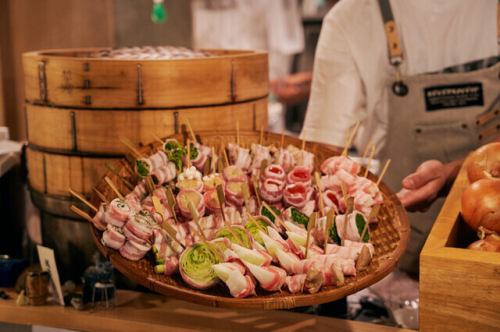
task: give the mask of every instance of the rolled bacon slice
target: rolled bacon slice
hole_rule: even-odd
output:
[[[293,184],[288,184],[285,188],[283,192],[283,198],[286,204],[290,206],[293,206],[299,209],[303,208],[310,199],[314,190],[310,187],[306,186],[306,183],[298,182]]]
[[[124,227],[125,228],[139,238],[146,241],[150,239],[153,234],[153,226],[155,223],[152,218],[150,213],[145,211],[140,211],[139,213],[135,214],[133,218],[126,223]]]
[[[154,183],[159,186],[169,182],[173,180],[176,176],[176,167],[174,163],[169,161],[168,163],[159,167],[154,169],[151,173],[151,176]]]
[[[285,171],[288,171],[294,167],[296,163],[292,153],[287,149],[280,148],[276,155],[276,163],[282,166]]]
[[[250,296],[255,294],[255,284],[250,276],[245,276],[238,265],[234,263],[222,263],[213,265],[213,269],[218,278],[222,280],[226,285],[229,289],[232,296],[238,298],[242,298]]]
[[[130,217],[131,211],[130,207],[122,200],[118,198],[114,198],[110,203],[105,213],[105,219],[107,223],[117,227],[123,227]]]
[[[291,276],[287,276],[285,282],[290,293],[294,294],[303,292],[306,279],[306,274],[299,274],[297,275]]]
[[[285,186],[285,181],[280,181],[272,178],[268,178],[261,182],[260,189],[260,194],[263,200],[269,203],[275,203],[281,201],[283,197],[283,189]]]
[[[355,261],[351,259],[347,259],[334,255],[319,255],[311,258],[305,259],[298,262],[293,266],[293,273],[296,274],[307,273],[308,270],[314,267],[322,271],[331,271],[334,264],[340,267],[342,271],[345,275],[349,275],[356,276]]]
[[[100,204],[99,208],[96,214],[93,218],[94,224],[98,230],[102,231],[106,230],[107,222],[106,224],[105,217],[105,206],[104,204]]]
[[[125,236],[120,228],[114,226],[110,224],[108,224],[106,230],[103,232],[101,242],[104,245],[110,248],[117,250],[121,248],[124,244],[126,240]]]
[[[176,255],[172,255],[170,256],[162,258],[164,259],[164,263],[156,265],[154,268],[155,273],[159,274],[163,274],[169,276],[177,272],[178,272],[179,266],[179,260],[177,256]]]
[[[166,155],[163,151],[158,151],[158,152],[154,154],[147,158],[147,159],[152,167],[151,169],[150,167],[150,171],[152,171],[165,165],[168,163],[168,159]]]
[[[211,154],[211,149],[210,147],[204,146],[198,143],[195,143],[194,145],[198,152],[198,153],[196,158],[191,160],[191,164],[199,170],[202,171],[204,168],[205,164],[210,156]]]
[[[328,189],[327,190],[321,193],[324,206],[328,209],[333,208],[335,212],[336,215],[341,214],[345,212],[346,210],[346,204],[341,192]]]
[[[255,265],[247,262],[243,262],[251,274],[258,280],[260,285],[263,289],[271,292],[280,290],[285,283],[287,274],[286,271],[278,267],[270,265],[270,266],[262,266]]]
[[[287,183],[292,184],[300,182],[300,183],[304,183],[306,186],[310,186],[312,182],[311,170],[309,168],[302,166],[295,166],[287,175],[286,180],[287,178]]]
[[[347,172],[353,175],[357,175],[361,167],[358,163],[349,158],[345,156],[333,156],[323,161],[320,168],[322,173],[331,175],[336,174],[339,169],[342,169]]]
[[[149,243],[143,244],[128,240],[125,243],[119,250],[120,254],[125,258],[132,261],[137,261],[143,258],[146,254],[151,248],[151,245],[147,244]]]
[[[203,194],[203,196],[204,202],[208,210],[213,213],[217,211],[220,211],[220,206],[218,198],[216,189],[212,189],[207,191]]]
[[[205,211],[205,205],[204,201],[203,196],[199,191],[188,189],[184,190],[181,190],[178,194],[176,198],[179,209],[181,213],[184,217],[188,219],[192,219],[191,212],[190,213],[188,202],[191,202],[199,214],[200,217],[204,215]]]
[[[269,163],[272,159],[269,147],[264,146],[260,144],[251,143],[251,151],[252,161],[250,166],[250,170],[259,169],[264,161],[268,162]]]
[[[231,180],[226,183],[225,189],[225,193],[227,201],[238,207],[242,206],[244,202],[243,191],[243,186],[247,185],[247,181]]]
[[[240,260],[254,264],[260,266],[267,266],[271,264],[272,258],[266,251],[251,249],[246,248],[234,243],[232,243],[231,247],[233,251],[237,254]]]
[[[226,181],[246,181],[249,179],[248,178],[245,172],[239,167],[235,165],[231,165],[224,168],[223,172],[223,176]]]
[[[252,159],[250,155],[250,150],[248,149],[242,148],[242,147],[238,145],[233,143],[229,143],[228,146],[228,153],[230,161],[233,165],[238,167],[245,171],[247,171],[251,165]]]
[[[286,173],[284,169],[281,165],[275,164],[271,164],[266,167],[261,175],[262,179],[270,178],[273,179],[284,182],[286,178]]]
[[[203,183],[204,185],[203,190],[204,192],[216,189],[217,185],[222,185],[224,188],[225,182],[224,178],[221,174],[217,173],[214,173],[203,177]]]

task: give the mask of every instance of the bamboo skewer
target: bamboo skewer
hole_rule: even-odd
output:
[[[175,210],[175,198],[173,193],[171,187],[167,187],[169,188],[165,188],[167,199],[167,204],[174,219],[177,224],[178,222],[178,221]]]
[[[227,166],[229,166],[230,165],[228,157],[226,150],[224,146],[221,146],[221,148],[224,158],[226,165]]]
[[[92,217],[88,214],[77,207],[73,205],[71,205],[70,208],[73,212],[94,225],[94,227],[98,228],[99,229]]]
[[[107,199],[104,194],[99,191],[98,189],[94,188],[93,189],[93,190],[95,193],[103,203],[107,204],[109,203]]]
[[[371,150],[373,145],[371,141],[367,144],[367,145],[365,149],[361,158],[364,160],[367,156],[368,154]]]
[[[357,131],[360,125],[360,123],[361,122],[357,121],[355,126],[351,131],[349,136],[347,140],[343,151],[341,155],[342,156],[346,156],[348,155],[348,151],[351,145]]]
[[[170,225],[168,221],[164,221],[162,224],[162,227],[166,232],[172,240],[173,240],[181,246],[183,250],[185,249],[185,245],[180,242],[177,238],[177,231]]]
[[[224,206],[225,204],[225,196],[222,187],[223,186],[219,184],[216,188],[218,201],[219,201],[219,205],[221,210],[221,212],[223,219],[224,224],[233,237],[238,243],[238,244],[243,246],[242,240],[240,238],[237,233],[233,230],[231,225],[225,216]]]
[[[162,144],[162,148],[163,148],[163,144],[165,143],[158,135],[154,134],[153,133],[153,138],[158,142]]]
[[[216,166],[219,158],[217,154],[215,153],[215,149],[212,145],[211,148],[211,153],[212,157],[210,161],[210,173],[215,173],[216,171]]]
[[[81,195],[72,189],[70,187],[68,190],[74,197],[78,199],[94,211],[97,212],[98,210],[96,207]]]
[[[261,146],[263,143],[263,128],[265,127],[261,126],[260,130],[259,143]]]
[[[187,152],[186,161],[186,165],[188,169],[191,168],[191,152],[190,141],[191,140],[187,139]]]
[[[197,139],[190,122],[189,119],[186,119],[186,123],[191,136],[194,143],[198,143]]]
[[[119,178],[124,184],[128,189],[133,190],[134,188],[134,186],[127,180],[122,176],[121,176],[117,170],[113,168],[110,164],[105,164],[106,168]]]
[[[318,193],[318,199],[321,216],[325,216],[324,205],[323,197],[322,194],[320,186],[320,179],[319,172],[316,171],[314,175],[314,178],[315,180]]]
[[[284,129],[281,133],[280,145],[280,149],[283,149],[284,145],[284,140],[285,138]]]
[[[310,241],[311,233],[312,229],[314,228],[316,223],[317,214],[318,213],[314,212],[313,213],[309,219],[309,221],[307,227],[307,235],[306,242],[305,255],[305,259],[309,258],[308,257],[308,253]]]
[[[248,210],[249,201],[250,195],[248,185],[246,182],[244,182],[241,187],[244,201],[244,205],[247,210]]]
[[[284,222],[274,211],[265,201],[262,201],[262,206],[266,208],[274,217],[277,222],[286,230],[288,231],[288,229],[285,223]]]
[[[239,147],[240,145],[240,135],[239,120],[237,120],[236,123],[236,142]]]
[[[188,201],[188,207],[190,211],[192,218],[195,223],[202,238],[204,242],[207,242],[207,239],[203,231],[199,222],[199,215],[192,202],[190,201]]]
[[[144,158],[143,154],[137,149],[131,141],[124,137],[120,137],[119,140],[133,152],[134,155],[135,153],[136,158]]]
[[[370,166],[372,161],[375,154],[376,147],[373,144],[371,148],[368,161],[365,167],[366,167],[365,174],[364,172],[364,177],[367,177],[368,175]]]
[[[259,186],[258,181],[254,179],[253,181],[253,185],[257,201],[257,206],[259,207],[259,211],[260,211],[262,203],[262,202],[259,191]]]
[[[106,175],[104,179],[106,182],[117,196],[119,199],[124,200],[124,198],[120,191],[117,188],[111,179],[107,176]]]
[[[227,221],[225,215],[224,206],[225,198],[223,189],[221,184],[220,184],[216,186],[217,195],[219,203],[219,206],[221,210],[221,213],[224,224],[227,225]]]
[[[133,176],[137,175],[136,174],[128,162],[122,159],[121,161],[120,159],[120,162],[125,169],[129,174],[129,175]]]
[[[306,140],[304,139],[303,138],[301,145],[301,151],[304,151],[305,149],[306,144]]]
[[[332,207],[327,213],[326,217],[326,221],[324,239],[324,243],[325,255],[328,242],[330,229],[333,225],[335,214],[335,213]]]
[[[391,159],[388,159],[385,164],[383,169],[379,176],[379,177],[376,183],[377,185],[378,186],[379,186],[391,162]]]
[[[253,217],[248,211],[247,213],[247,217],[249,221],[255,223],[256,227],[260,230],[264,232],[266,232],[266,230],[259,222],[259,221],[254,218]]]

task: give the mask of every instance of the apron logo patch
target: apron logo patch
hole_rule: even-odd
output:
[[[426,111],[435,111],[452,108],[458,108],[474,106],[484,106],[483,92],[482,83],[466,83],[463,84],[435,86],[424,88],[424,92],[426,107]]]

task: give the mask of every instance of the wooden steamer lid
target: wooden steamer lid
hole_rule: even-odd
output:
[[[23,54],[23,61],[26,99],[29,103],[57,106],[92,108],[173,108],[187,106],[201,106],[216,105],[246,101],[266,97],[268,92],[268,79],[267,56],[266,52],[211,50],[206,51],[212,56],[197,58],[160,60],[150,60],[102,58],[91,57],[92,53],[102,51],[107,49],[67,49],[30,52]]]

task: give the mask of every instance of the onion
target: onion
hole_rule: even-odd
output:
[[[472,229],[477,230],[479,226],[483,226],[485,229],[496,232],[500,232],[500,179],[482,179],[475,182],[465,190],[462,196],[462,210],[461,212],[464,219]]]
[[[474,242],[467,247],[470,249],[482,251],[496,252],[500,252],[500,236],[496,234],[490,234],[492,235],[487,235],[485,238]]]
[[[472,183],[480,179],[491,179],[493,178],[500,179],[500,142],[493,142],[495,143],[486,144],[470,154],[465,163],[468,179]]]

